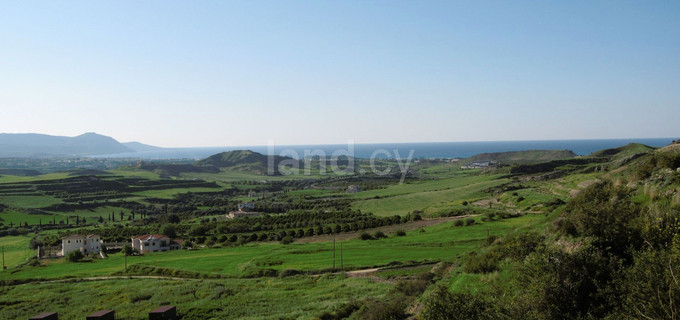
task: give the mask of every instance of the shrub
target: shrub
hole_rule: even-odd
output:
[[[194,246],[194,244],[190,241],[185,241],[184,243],[183,241],[182,247],[185,249],[189,248],[193,248]]]
[[[173,237],[174,239],[177,235],[176,227],[173,225],[169,224],[162,226],[160,230],[161,234],[162,234],[172,239]]]
[[[366,232],[361,232],[359,236],[359,239],[364,240],[374,240],[373,236]]]
[[[465,225],[468,226],[475,224],[475,220],[472,218],[467,218],[469,219],[465,219]]]
[[[76,250],[68,253],[66,257],[68,261],[73,262],[78,262],[82,260],[85,257],[83,253],[78,250]]]
[[[282,271],[281,271],[279,275],[279,277],[283,278],[298,275],[303,273],[303,272],[299,270],[291,269],[286,269]]]
[[[370,301],[366,303],[364,308],[362,308],[360,317],[359,318],[367,320],[376,320],[391,319],[398,320],[407,318],[405,311],[408,304],[406,297],[402,296],[397,297],[393,297],[386,301]]]
[[[376,233],[375,231],[374,238],[377,239],[386,238],[387,236],[381,231],[377,231]]]
[[[290,236],[286,236],[282,238],[280,242],[283,244],[289,244],[293,242],[294,240],[294,238]]]
[[[203,244],[207,247],[211,247],[215,245],[215,242],[212,240],[210,239],[208,240]]]
[[[150,294],[134,293],[128,297],[131,303],[135,303],[137,302],[144,301],[148,300],[152,298],[152,295]]]
[[[462,226],[464,225],[464,221],[461,219],[457,219],[459,220],[455,220],[453,224],[455,226]]]
[[[414,280],[401,280],[395,285],[394,290],[403,294],[407,296],[417,296],[423,293],[427,288],[429,284],[428,280],[419,279]]]
[[[467,262],[464,268],[465,271],[471,273],[488,273],[493,272],[498,270],[498,264],[501,257],[494,251],[490,251],[483,254],[477,254],[473,253],[468,256]]]
[[[406,232],[403,230],[397,230],[395,233],[396,236],[406,236]]]
[[[479,294],[461,293],[450,293],[445,286],[439,286],[424,300],[424,310],[422,314],[422,319],[428,320],[443,319],[461,320],[474,319],[481,319],[481,320],[502,318],[502,315],[496,311],[491,303],[484,300]]]
[[[43,243],[35,237],[30,240],[29,247],[31,249],[36,249],[40,246],[43,246]]]

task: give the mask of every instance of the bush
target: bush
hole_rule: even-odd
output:
[[[468,226],[475,224],[475,220],[472,218],[467,218],[469,219],[465,219],[465,225]]]
[[[502,318],[502,314],[495,309],[491,303],[484,300],[479,294],[461,293],[451,293],[443,286],[439,286],[424,300],[424,310],[422,314],[422,319],[429,320],[450,319],[454,320],[481,319],[481,320]]]
[[[215,245],[215,242],[213,240],[209,239],[203,244],[207,247],[211,247]]]
[[[457,219],[459,220],[455,220],[453,224],[455,226],[462,226],[464,225],[464,221],[461,219]]]
[[[385,238],[387,237],[382,231],[378,231],[374,234],[374,238],[377,239]]]
[[[403,294],[407,296],[411,296],[415,297],[423,293],[427,288],[429,284],[428,280],[419,279],[414,280],[401,280],[395,285],[394,290]]]
[[[293,243],[294,239],[293,237],[289,236],[284,236],[286,237],[282,238],[280,242],[283,244],[288,244]]]
[[[403,230],[397,230],[395,233],[396,236],[406,236],[406,232]]]
[[[472,273],[476,273],[480,274],[493,272],[498,270],[498,264],[501,258],[495,251],[490,251],[483,254],[477,254],[473,253],[469,255],[466,263],[464,268],[465,272]]]
[[[279,277],[283,278],[298,275],[303,273],[303,272],[298,270],[292,269],[286,269],[280,272]]]
[[[66,257],[68,261],[72,262],[76,262],[83,261],[81,260],[85,257],[83,253],[78,250],[76,250],[68,253]]]
[[[168,224],[161,227],[160,232],[162,234],[172,239],[176,237],[177,235],[176,227],[174,225]]]
[[[190,241],[185,241],[184,243],[183,241],[182,247],[185,249],[189,248],[193,248],[194,246],[194,244]]]
[[[31,249],[36,249],[43,246],[43,243],[35,237],[30,240],[29,247]]]
[[[360,319],[371,320],[382,320],[386,319],[395,320],[407,319],[405,311],[408,304],[406,297],[400,296],[391,298],[387,301],[370,301],[366,302],[365,307],[361,311]]]
[[[364,240],[374,240],[373,236],[366,232],[361,232],[359,236],[359,239]]]
[[[195,225],[189,230],[189,234],[195,236],[203,236],[207,234],[208,230],[209,230],[207,226],[201,225]]]

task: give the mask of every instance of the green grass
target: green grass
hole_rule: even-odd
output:
[[[187,178],[195,178],[208,181],[216,181],[226,183],[237,181],[282,181],[287,180],[310,179],[315,179],[320,178],[323,176],[312,171],[312,175],[305,175],[302,169],[300,174],[275,176],[262,175],[241,171],[223,170],[219,173],[182,173],[180,177]],[[329,174],[328,176],[333,174]]]
[[[37,252],[33,250],[29,249],[30,236],[6,236],[0,238],[0,244],[4,249],[4,253],[5,265],[9,268],[13,267],[26,261],[26,259],[30,257]],[[2,274],[9,273],[9,271],[3,271]]]
[[[156,190],[151,190],[136,192],[134,194],[139,196],[146,197],[155,198],[172,199],[176,195],[180,193],[195,192],[216,192],[222,190],[221,188],[215,188],[199,187],[197,188],[179,188]]]
[[[487,234],[498,235],[520,227],[538,224],[544,219],[542,215],[528,215],[519,218],[482,223],[465,227],[454,227],[450,222],[407,232],[407,236],[390,238],[372,241],[350,240],[343,243],[344,266],[350,269],[369,268],[379,266],[384,266],[394,261],[406,262],[413,261],[425,262],[448,261],[455,261],[457,256],[477,249],[486,238]],[[166,252],[128,258],[128,265],[138,264],[233,277],[240,277],[262,269],[316,271],[331,268],[333,242],[282,245],[277,243],[255,243],[238,247]],[[105,260],[99,259],[85,263],[70,263],[63,260],[48,260],[43,266],[25,267],[10,274],[1,274],[0,279],[57,278],[68,276],[84,277],[89,276],[105,276],[122,270],[124,265],[123,257],[119,254],[114,254]],[[336,263],[339,268],[339,251],[336,251]]]
[[[509,179],[499,179],[495,176],[472,176],[468,177],[454,178],[394,186],[384,189],[367,191],[357,195],[367,200],[354,202],[352,207],[363,212],[370,212],[379,216],[404,215],[414,210],[422,210],[428,213],[433,213],[439,210],[456,207],[460,205],[461,200],[470,200],[487,196],[482,190],[505,183]],[[379,199],[367,199],[372,195]]]
[[[46,224],[52,222],[56,216],[57,222],[61,219],[61,215],[30,214],[16,211],[11,209],[0,213],[0,223],[4,224],[5,226],[9,226],[11,222],[15,226],[20,225],[24,225],[26,222],[30,225],[37,225],[40,223]]]
[[[56,173],[45,174],[36,176],[22,176],[4,175],[0,176],[0,183],[24,182],[36,181],[47,180],[59,179],[63,179],[71,177],[68,173],[64,172],[60,172]]]
[[[354,299],[362,299],[368,297],[380,298],[386,294],[390,286],[364,279],[344,278],[340,276],[315,277],[298,277],[280,279],[191,280],[187,281],[173,280],[139,279],[110,280],[64,284],[60,283],[20,285],[2,288],[0,318],[5,319],[17,319],[26,318],[47,311],[58,312],[60,319],[84,319],[86,315],[104,309],[115,309],[117,319],[147,319],[148,312],[162,305],[175,305],[179,314],[186,320],[193,319],[309,319],[336,308]]]
[[[0,203],[9,206],[7,207],[28,208],[41,208],[49,206],[55,204],[64,203],[59,199],[47,195],[23,196],[13,196],[15,195],[8,196],[0,196]]]

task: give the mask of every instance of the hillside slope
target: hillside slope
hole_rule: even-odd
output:
[[[569,150],[527,150],[525,151],[512,151],[508,152],[486,153],[479,154],[466,159],[465,162],[468,163],[480,161],[497,161],[503,164],[533,163],[572,158],[578,155]]]
[[[284,161],[290,163],[298,161],[288,157],[274,156],[269,156],[248,150],[234,150],[213,155],[205,159],[197,161],[194,165],[199,166],[211,166],[230,170],[247,172],[264,175],[274,173],[274,175],[280,174],[278,167]],[[273,169],[269,170],[269,165],[273,165]]]
[[[94,133],[86,133],[75,137],[55,136],[40,134],[14,134],[2,133],[0,136],[0,157],[34,157],[67,156],[96,155],[134,152],[134,149],[129,148],[112,138]]]

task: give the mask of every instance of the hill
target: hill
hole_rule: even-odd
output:
[[[465,162],[468,163],[480,161],[496,161],[502,164],[536,163],[554,160],[573,158],[578,155],[569,150],[527,150],[525,151],[512,151],[508,152],[486,153],[479,154],[466,159]]]
[[[153,146],[145,144],[138,142],[127,142],[121,144],[124,145],[124,146],[136,152],[140,152],[157,151],[164,150],[165,148]]]
[[[229,170],[249,172],[259,174],[269,174],[268,165],[269,167],[270,157],[250,150],[234,150],[213,155],[205,159],[197,161],[194,165],[199,166],[211,166]],[[273,157],[274,175],[279,175],[280,173],[278,169],[279,165],[284,161],[287,163],[298,161],[288,157],[274,156],[270,156]]]
[[[92,155],[113,154],[131,152],[136,152],[112,138],[94,133],[87,133],[75,137],[55,136],[40,134],[14,134],[2,133],[0,136],[0,157],[42,157],[65,156],[77,156]]]

